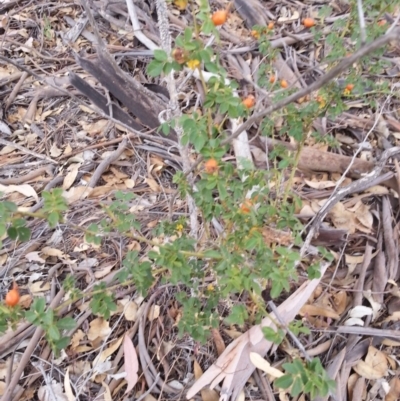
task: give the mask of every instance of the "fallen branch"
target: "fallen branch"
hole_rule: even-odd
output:
[[[361,192],[370,187],[372,181],[376,179],[381,173],[388,159],[399,153],[400,153],[400,147],[394,147],[387,150],[382,154],[381,158],[375,168],[370,173],[363,175],[360,179],[355,181],[346,187],[340,188],[334,193],[331,196],[317,213],[311,221],[309,231],[300,251],[300,255],[304,255],[311,241],[317,233],[320,225],[331,208],[341,200],[347,196],[357,192]]]
[[[18,177],[5,179],[0,179],[0,184],[5,185],[18,185],[29,182],[38,177],[46,173],[50,175],[53,175],[52,168],[51,170],[50,166],[46,166],[32,171],[30,173],[23,175],[18,175]]]
[[[125,149],[127,145],[127,140],[125,137],[124,139],[119,145],[117,149],[99,164],[99,165],[96,169],[88,185],[89,188],[94,188],[96,185],[101,176],[104,172],[109,166],[110,164],[119,158]]]
[[[169,25],[167,8],[165,0],[157,0],[156,4],[161,41],[163,49],[168,55],[171,51],[171,37],[169,31]],[[166,75],[167,86],[170,98],[169,107],[169,118],[174,118],[176,122],[182,114],[179,106],[177,89],[173,71],[172,71]],[[178,139],[178,148],[182,161],[183,169],[188,170],[191,166],[189,145],[182,145],[182,142],[184,133],[182,128],[177,122],[174,128]],[[195,202],[192,196],[188,193],[187,197],[190,219],[190,236],[194,238],[198,238],[199,229],[198,216],[199,212]],[[131,4],[132,0],[127,0],[127,4]],[[189,175],[189,182],[191,181],[191,177]],[[138,20],[134,23],[138,24]],[[135,25],[132,20],[133,26]]]

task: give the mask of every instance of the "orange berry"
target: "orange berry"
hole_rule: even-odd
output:
[[[271,30],[274,28],[274,22],[270,21],[272,22],[269,22],[267,27],[270,31]]]
[[[288,82],[285,80],[281,80],[280,84],[282,88],[287,88],[288,86]]]
[[[183,64],[185,63],[187,58],[185,53],[183,49],[178,47],[179,48],[174,48],[172,52],[172,56],[177,63],[179,64]]]
[[[257,30],[253,30],[252,29],[251,34],[255,39],[259,39],[260,38],[260,34]]]
[[[250,212],[253,205],[253,203],[251,199],[246,199],[242,204],[240,207],[241,212],[245,214],[251,213]]]
[[[219,10],[213,13],[211,18],[214,25],[217,26],[223,25],[226,21],[228,16],[228,11],[226,10]]]
[[[302,22],[303,24],[306,28],[310,28],[314,26],[315,26],[315,20],[312,18],[304,18]]]
[[[15,282],[13,285],[13,287],[6,295],[5,302],[7,306],[14,306],[18,304],[20,297],[18,287]]]
[[[216,159],[211,158],[205,162],[205,170],[207,174],[212,174],[218,171],[218,163]]]
[[[252,108],[255,104],[255,97],[252,95],[250,95],[243,99],[242,104],[248,109]]]
[[[347,84],[345,89],[350,92],[354,89],[354,84]]]
[[[275,75],[271,75],[269,79],[269,81],[271,84],[275,82],[276,80],[276,79]]]

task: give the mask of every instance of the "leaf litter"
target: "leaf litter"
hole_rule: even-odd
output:
[[[3,136],[0,153],[0,191],[5,199],[15,202],[21,208],[32,210],[40,201],[41,191],[62,186],[70,207],[68,222],[77,225],[104,218],[98,203],[113,201],[116,189],[129,190],[138,195],[139,201],[131,205],[132,211],[139,211],[142,227],[153,227],[167,214],[168,198],[174,191],[171,174],[181,168],[178,156],[167,141],[157,136],[146,138],[130,134],[129,145],[105,170],[97,170],[102,161],[112,157],[126,127],[113,123],[85,105],[67,97],[60,89],[68,87],[67,74],[73,70],[78,77],[95,85],[96,80],[75,61],[70,50],[89,52],[95,40],[87,26],[80,5],[63,5],[51,2],[45,19],[37,11],[46,3],[22,1],[13,9],[14,2],[2,3],[3,48],[10,58],[40,72],[41,83],[8,62],[0,67],[1,96],[7,106],[0,127]],[[134,397],[175,399],[193,378],[201,380],[203,370],[225,355],[238,358],[226,345],[233,339],[244,346],[241,332],[228,326],[212,332],[212,340],[203,347],[188,338],[178,338],[175,327],[180,318],[180,311],[170,288],[159,287],[157,299],[140,301],[134,288],[116,290],[118,310],[107,320],[88,314],[88,300],[67,311],[77,319],[78,327],[71,333],[71,340],[58,367],[44,339],[24,360],[13,349],[29,350],[29,341],[34,338],[30,325],[23,323],[15,333],[7,332],[2,336],[0,382],[0,394],[5,393],[10,379],[7,367],[12,362],[12,373],[19,365],[35,372],[19,378],[18,399],[65,400],[98,398],[123,400],[123,394],[134,389]],[[334,205],[324,221],[330,248],[335,257],[336,268],[327,272],[322,281],[299,307],[298,314],[315,329],[310,337],[301,337],[310,353],[323,344],[333,345],[323,351],[322,356],[326,366],[334,367],[331,377],[341,383],[341,398],[394,400],[399,398],[398,336],[392,337],[399,327],[400,293],[398,286],[398,181],[390,178]],[[300,217],[309,218],[315,215],[329,198],[368,130],[372,133],[365,143],[370,146],[354,162],[340,188],[373,169],[371,155],[398,144],[400,128],[399,115],[394,98],[380,99],[391,112],[381,114],[376,125],[374,113],[362,98],[348,104],[349,109],[329,121],[317,120],[312,124],[320,133],[333,132],[341,147],[340,155],[315,145],[311,138],[300,154],[297,190],[304,195]],[[318,7],[312,2],[299,5],[252,0],[247,2],[235,0],[236,7],[221,33],[222,57],[232,72],[232,78],[252,78],[249,65],[257,63],[252,53],[254,42],[246,25],[257,23],[264,26],[273,17],[281,30],[272,41],[275,47],[285,45],[274,66],[281,78],[297,89],[311,76],[299,76],[299,71],[321,52],[329,53],[330,44],[326,37],[335,21],[345,18],[348,11],[343,3],[334,1],[321,33],[326,38],[316,47],[312,45],[310,33],[302,30],[299,22],[304,14],[318,18]],[[121,244],[112,240],[105,247],[95,248],[65,225],[57,242],[39,221],[31,226],[33,235],[27,245],[18,247],[6,241],[0,257],[5,289],[15,277],[21,285],[23,307],[28,308],[34,296],[43,295],[50,303],[59,279],[72,270],[80,280],[82,290],[93,280],[111,279],[121,259]],[[121,21],[127,17],[121,2],[110,9],[97,2],[100,31],[109,52],[119,57],[140,76],[141,84],[149,83],[144,71],[148,60],[139,55],[132,58],[127,51],[132,48],[133,32]],[[284,354],[278,350],[269,362],[255,354],[248,356],[256,367],[278,378]],[[170,10],[173,23],[180,32],[190,21],[186,1],[176,0]],[[250,130],[254,138],[251,151],[257,168],[265,168],[266,148],[277,143],[263,144],[258,136]],[[152,7],[144,2],[135,2],[151,35],[158,35]],[[251,396],[260,398],[265,388],[241,377],[235,388],[238,394],[245,388]],[[267,226],[264,231],[265,241],[271,244],[271,236],[286,245],[292,240],[290,234]],[[397,46],[392,53],[393,67],[382,80],[399,77]],[[349,327],[353,324],[378,330],[355,338]],[[206,388],[200,391],[204,401],[219,399],[218,391]],[[123,123],[133,126],[132,118],[123,110],[115,108]],[[364,255],[366,240],[376,245],[376,250],[367,260]],[[186,213],[185,203],[178,199],[174,206],[174,213]],[[356,284],[363,303],[354,305]],[[141,331],[147,335],[141,341],[137,356],[135,348]],[[88,186],[96,170],[100,174],[92,188]],[[146,118],[151,128],[154,116],[149,113]],[[187,82],[189,95],[197,89]],[[341,325],[340,336],[335,336],[336,325]],[[74,36],[72,31],[79,22],[80,28]],[[42,28],[32,35],[35,24]],[[193,357],[195,362],[188,368],[188,360]],[[294,145],[281,141],[289,150]],[[57,81],[58,90],[48,84]],[[140,250],[133,242],[128,248]],[[396,15],[384,17],[399,21]],[[159,380],[172,385],[159,386]],[[125,360],[125,375],[120,375]],[[87,93],[73,89],[72,94]],[[37,359],[46,362],[37,366]],[[149,368],[153,376],[145,374]]]

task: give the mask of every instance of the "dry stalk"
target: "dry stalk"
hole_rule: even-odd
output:
[[[163,50],[170,54],[171,50],[171,37],[169,31],[168,11],[165,0],[157,0],[156,4],[161,42]],[[170,97],[169,108],[169,118],[173,118],[177,120],[182,114],[178,101],[178,94],[174,77],[174,73],[171,72],[165,76]],[[175,124],[175,129],[178,139],[178,148],[182,161],[183,169],[188,171],[191,167],[189,147],[186,145],[182,145],[183,132],[182,128],[179,124]],[[192,196],[188,194],[187,197],[190,219],[190,234],[193,238],[197,238],[199,232],[198,213],[198,209]],[[192,181],[190,174],[187,180]],[[128,4],[131,0],[127,0]]]

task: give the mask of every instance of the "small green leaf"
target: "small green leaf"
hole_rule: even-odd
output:
[[[52,325],[54,320],[54,311],[52,309],[48,309],[45,313],[42,318],[43,323],[46,325]]]
[[[16,240],[18,237],[18,232],[16,228],[12,226],[7,229],[7,233],[11,240]]]
[[[16,204],[12,202],[6,201],[4,201],[3,204],[6,209],[10,212],[16,212],[18,208]]]
[[[154,59],[161,62],[166,62],[168,60],[168,56],[166,52],[165,51],[160,49],[156,49],[155,51],[154,49]]]
[[[0,224],[0,237],[1,237],[6,233],[7,229],[5,224],[1,223]]]
[[[56,325],[52,324],[47,329],[47,333],[50,338],[54,341],[56,341],[60,340],[61,337],[60,332]]]
[[[68,337],[63,337],[56,341],[54,341],[54,344],[58,350],[60,350],[64,349],[68,346],[70,342],[70,338]]]
[[[147,72],[150,76],[155,77],[160,76],[163,70],[164,64],[164,63],[154,60],[148,65],[147,70]]]
[[[32,308],[38,315],[42,315],[43,314],[45,310],[46,302],[45,298],[41,297],[42,298],[36,298],[33,303]]]
[[[245,306],[243,305],[235,305],[234,307],[233,305],[230,315],[224,321],[228,324],[232,324],[243,325],[248,318],[248,314]]]
[[[75,328],[76,324],[75,320],[70,317],[66,317],[57,321],[56,326],[61,330],[71,330]]]
[[[57,224],[59,220],[59,216],[58,212],[54,211],[53,212],[49,212],[51,213],[47,216],[47,220],[50,227],[52,228],[56,227]]]
[[[170,124],[167,122],[165,122],[161,124],[161,128],[162,132],[164,135],[168,135],[170,132]]]
[[[281,282],[275,281],[272,286],[270,293],[270,296],[273,298],[277,298],[281,293],[283,289],[283,286]]]
[[[285,389],[289,388],[292,385],[293,381],[293,376],[288,374],[286,374],[278,378],[274,381],[275,386]]]
[[[184,33],[184,41],[187,43],[189,43],[192,39],[193,32],[192,31],[190,28],[186,27]]]
[[[30,229],[26,227],[22,227],[18,228],[18,235],[20,240],[24,242],[28,241],[30,239],[31,233]]]
[[[29,310],[25,312],[25,318],[31,323],[36,326],[38,326],[40,322],[40,318],[38,315],[38,314],[31,310]]]
[[[221,258],[221,253],[215,250],[208,250],[204,252],[204,256],[207,258],[213,259],[217,259]]]
[[[295,377],[294,380],[293,384],[290,391],[290,394],[294,397],[298,396],[303,390],[303,383],[300,377]]]
[[[22,227],[23,227],[27,224],[26,223],[25,219],[21,218],[18,218],[13,220],[13,226],[17,228]]]

